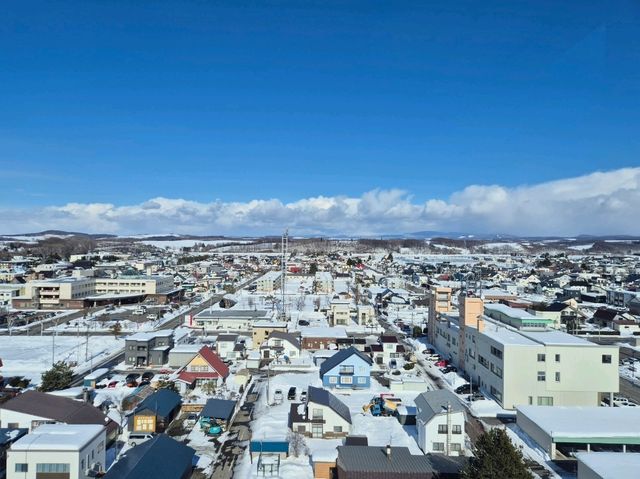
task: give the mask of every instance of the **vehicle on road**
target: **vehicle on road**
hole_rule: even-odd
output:
[[[302,391],[300,395],[300,400],[302,403],[306,403],[307,401],[307,391]]]
[[[274,393],[274,402],[277,404],[281,404],[283,400],[284,396],[283,395],[283,391],[280,389],[276,389]]]

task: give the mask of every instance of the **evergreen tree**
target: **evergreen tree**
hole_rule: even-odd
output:
[[[72,382],[73,372],[70,366],[63,361],[58,361],[52,366],[53,367],[42,374],[42,382],[40,388],[41,391],[45,392],[65,389],[70,387]]]
[[[474,448],[473,455],[462,474],[463,479],[532,479],[532,476],[524,463],[522,453],[514,447],[507,434],[503,429],[494,428],[480,436]]]

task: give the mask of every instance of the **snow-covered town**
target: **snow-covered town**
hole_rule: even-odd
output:
[[[0,34],[0,479],[637,479],[640,472],[640,1],[262,0],[54,0],[2,1]]]
[[[75,454],[70,477],[101,476],[112,478],[146,477],[168,456],[172,468],[162,467],[166,478],[311,478],[355,477],[359,470],[380,478],[392,470],[399,477],[459,477],[487,433],[503,431],[531,473],[538,477],[579,478],[581,468],[604,467],[639,454],[636,427],[640,412],[639,346],[640,317],[640,261],[635,254],[593,253],[577,239],[563,244],[430,239],[418,241],[311,241],[283,235],[280,241],[241,238],[209,243],[197,240],[93,239],[92,252],[42,257],[22,253],[54,238],[64,245],[71,236],[2,237],[4,290],[0,343],[3,382],[0,416],[7,478],[45,448],[62,463]]]

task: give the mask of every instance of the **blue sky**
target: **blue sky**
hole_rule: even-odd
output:
[[[0,121],[0,206],[8,209],[45,208],[53,205],[107,203],[117,206],[138,205],[158,196],[204,203],[277,199],[284,203],[320,196],[358,197],[375,189],[404,191],[413,203],[444,200],[472,185],[496,185],[513,188],[640,165],[640,8],[636,2],[543,1],[320,1],[234,2],[13,1],[4,4],[0,27]]]

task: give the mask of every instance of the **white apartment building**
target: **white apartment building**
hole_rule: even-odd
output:
[[[95,425],[43,424],[35,430],[13,443],[7,454],[7,479],[37,479],[49,477],[59,479],[86,479],[96,476],[96,472],[105,471],[105,450],[106,434],[104,426]]]
[[[332,294],[334,291],[334,281],[332,276],[330,272],[324,271],[319,271],[315,273],[315,277],[314,281],[316,293],[323,294]]]
[[[269,271],[261,277],[256,280],[256,288],[257,292],[264,293],[271,293],[280,288],[282,284],[282,273],[278,271]]]
[[[619,359],[619,347],[598,345],[560,331],[536,328],[518,329],[494,320],[483,314],[482,299],[460,295],[460,312],[441,312],[435,322],[430,324],[435,338],[434,345],[442,354],[467,375],[487,393],[491,394],[505,409],[512,409],[520,405],[599,406],[603,394],[612,395],[619,391],[618,363]]]

